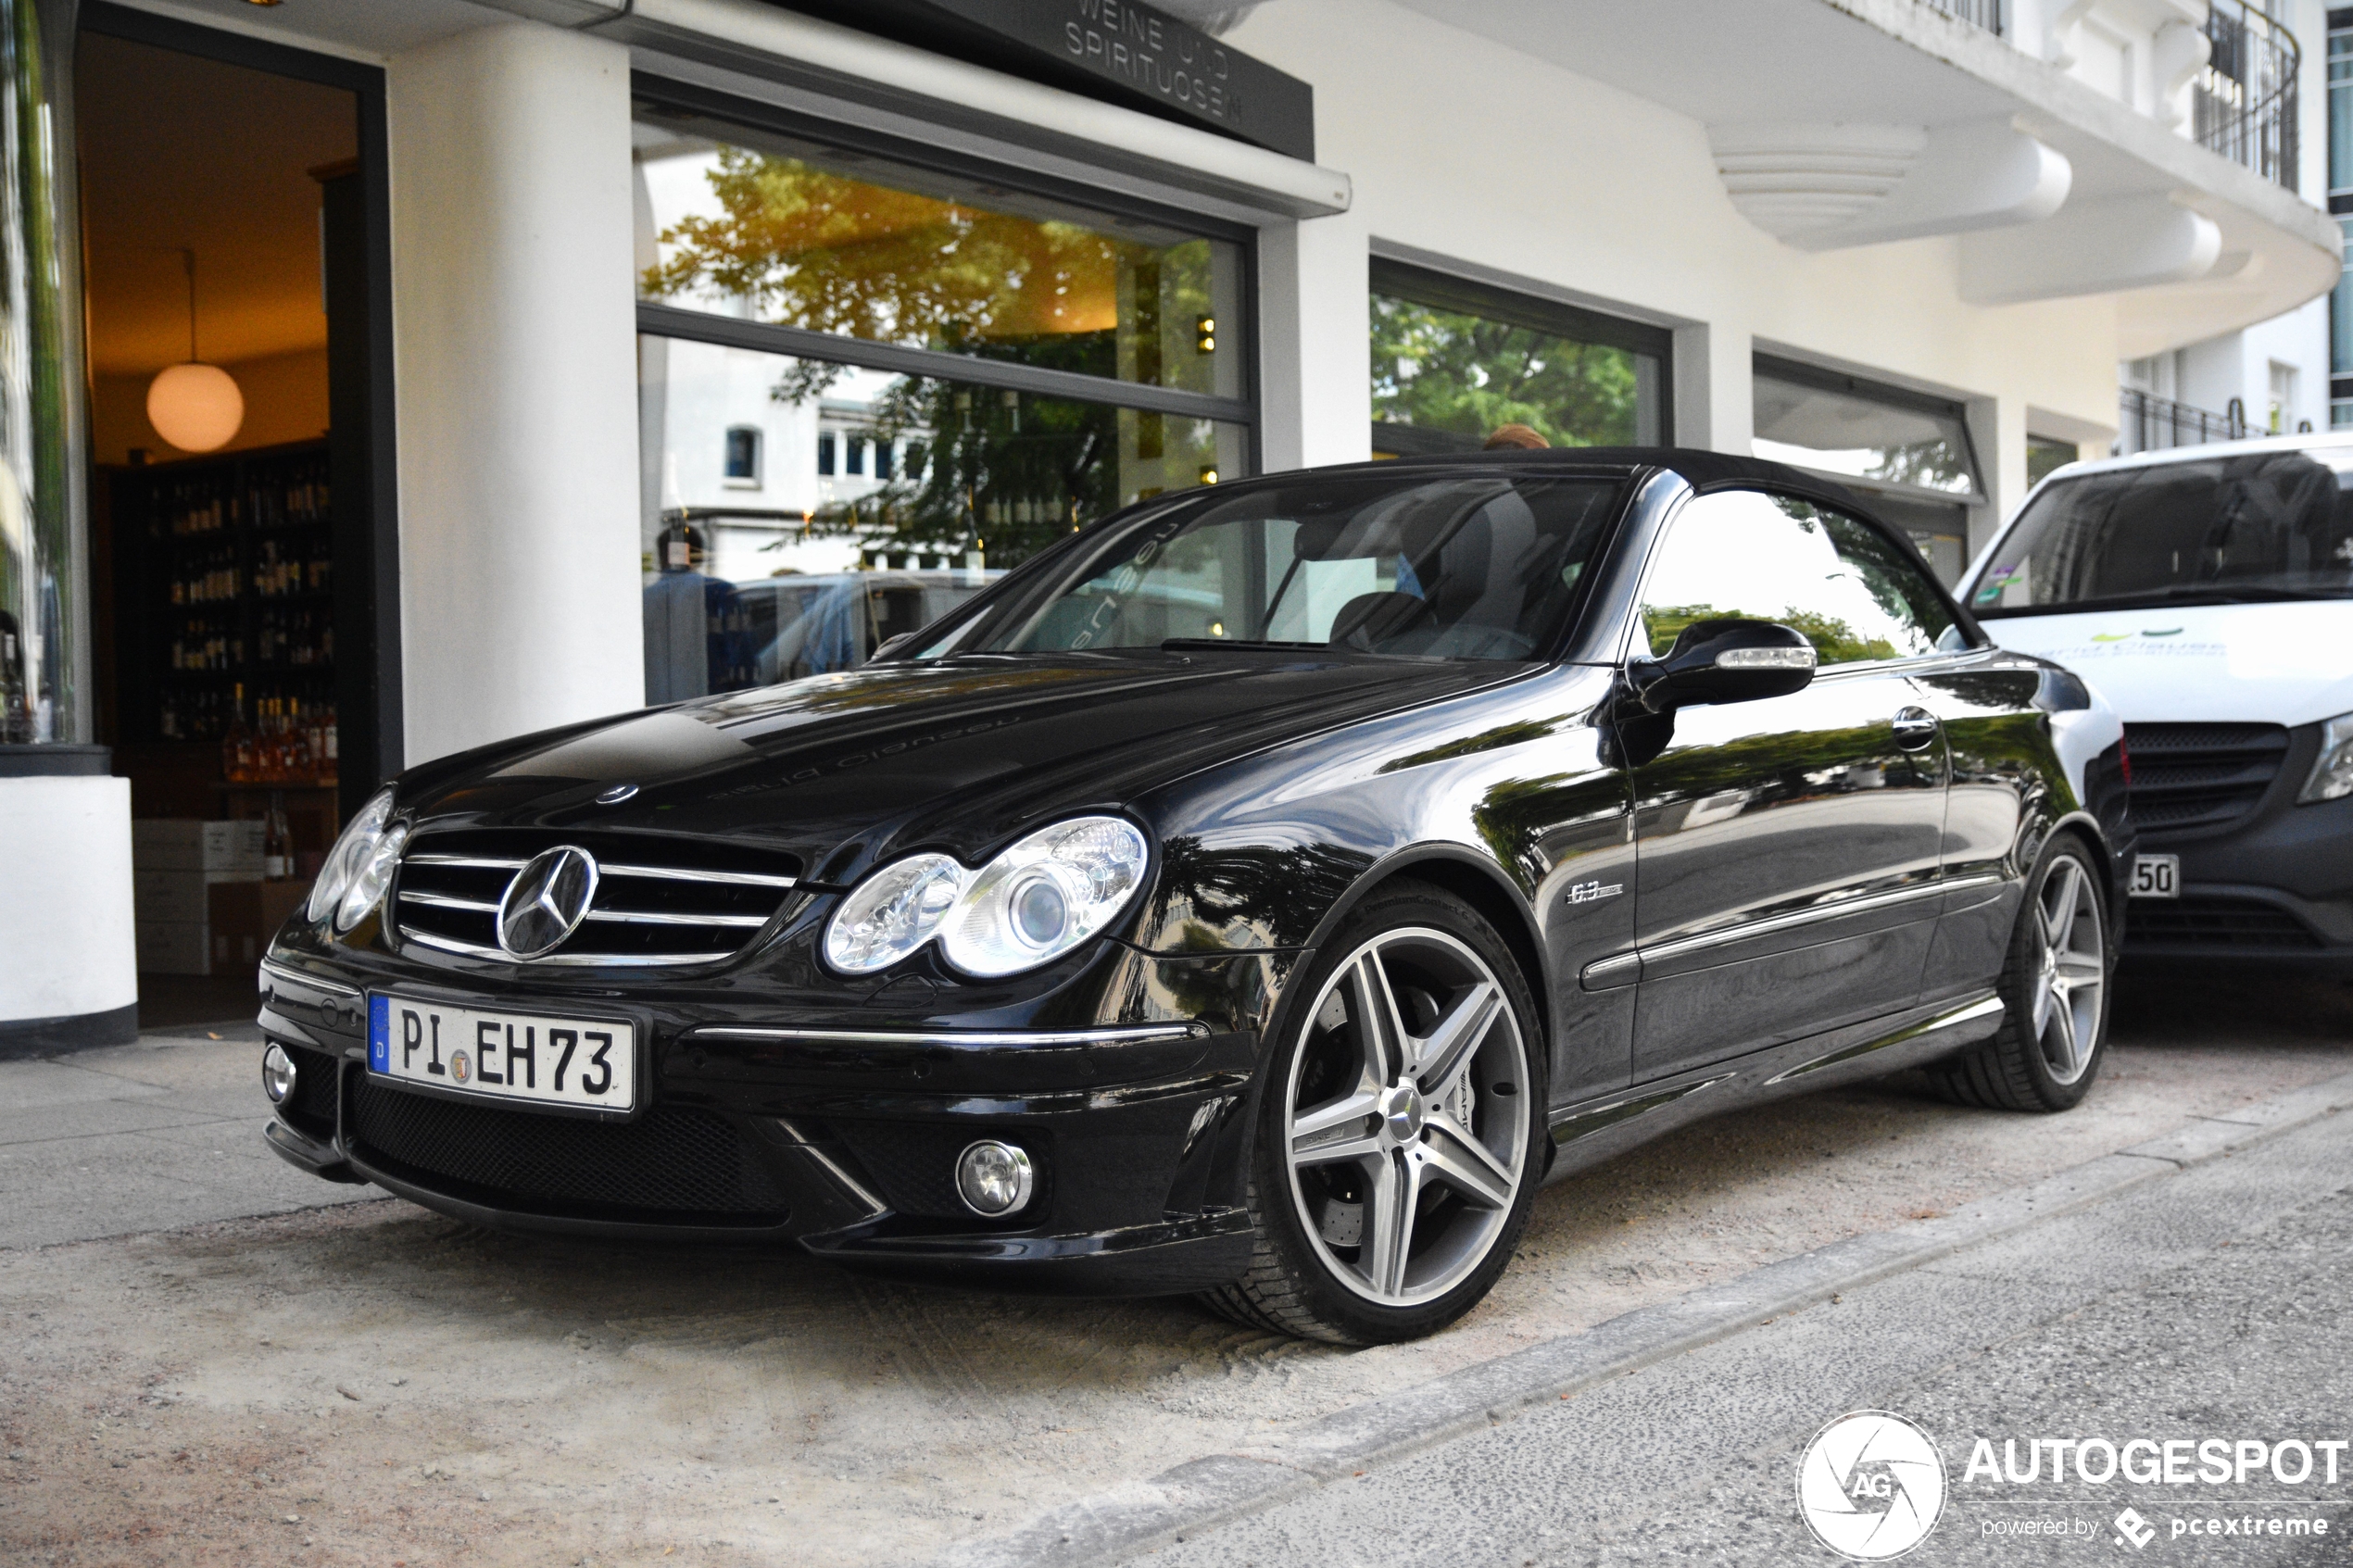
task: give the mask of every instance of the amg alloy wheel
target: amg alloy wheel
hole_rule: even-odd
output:
[[[1290,1013],[1287,1047],[1271,1059],[1252,1194],[1262,1239],[1252,1278],[1220,1295],[1221,1309],[1252,1323],[1340,1342],[1365,1343],[1425,1335],[1458,1316],[1484,1295],[1523,1226],[1536,1179],[1542,1099],[1530,1001],[1508,952],[1477,913],[1437,890],[1417,889],[1377,899],[1303,978],[1312,1005]]]
[[[2007,1011],[1995,1037],[1931,1072],[1940,1091],[1961,1103],[2017,1110],[2051,1111],[2070,1109],[2084,1097],[2096,1073],[2105,1041],[2108,984],[2115,961],[2107,907],[2090,852],[2073,837],[2055,839],[2029,881],[2000,989]]]

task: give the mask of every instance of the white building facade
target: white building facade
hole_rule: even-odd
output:
[[[738,0],[421,0],[396,6],[93,0],[78,23],[261,63],[327,59],[381,104],[359,161],[380,180],[382,344],[372,419],[379,772],[645,702],[649,595],[720,608],[748,581],[869,562],[995,565],[1136,497],[1243,474],[1469,444],[1509,423],[1554,442],[1655,442],[1776,457],[1849,480],[1910,531],[1949,579],[2027,491],[2031,451],[2104,454],[2119,435],[2119,364],[2164,364],[2170,396],[2267,413],[2276,364],[2289,426],[2330,418],[2325,298],[2343,270],[2322,156],[2326,90],[2304,92],[2289,125],[2252,52],[2216,61],[2215,40],[2304,27],[2304,73],[2325,69],[2326,15],[2298,0],[2251,23],[2234,0],[1278,0],[1248,6],[1084,0],[902,0],[863,6]],[[43,655],[53,719],[22,750],[94,738],[88,637],[67,612]],[[94,948],[80,999],[0,982],[0,1030],[120,1011],[121,959]],[[39,832],[32,794],[0,775],[0,831]],[[60,27],[77,25],[67,0],[6,0]]]

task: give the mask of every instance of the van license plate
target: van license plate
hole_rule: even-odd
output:
[[[2177,855],[2143,854],[2135,856],[2130,885],[2130,893],[2133,897],[2178,898],[2180,895],[2180,862]]]
[[[635,1108],[637,1054],[635,1027],[625,1020],[573,1018],[469,1009],[373,993],[369,998],[369,1067],[380,1078],[510,1103],[626,1112]]]

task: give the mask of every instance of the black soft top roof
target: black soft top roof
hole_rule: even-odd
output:
[[[1398,458],[1305,470],[1321,474],[1471,467],[1614,469],[1629,472],[1642,468],[1660,469],[1678,474],[1696,488],[1742,483],[1762,483],[1834,500],[1844,507],[1869,512],[1869,501],[1834,482],[1780,462],[1684,447],[1588,446],[1405,455]]]

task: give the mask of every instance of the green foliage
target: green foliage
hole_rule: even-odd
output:
[[[1556,445],[1627,445],[1636,441],[1637,383],[1634,356],[1621,349],[1586,344],[1481,318],[1376,295],[1371,308],[1374,410],[1378,419],[1457,434],[1476,445],[1501,424],[1525,423]]]
[[[795,159],[722,146],[707,177],[721,212],[683,218],[661,234],[669,258],[642,274],[642,290],[655,299],[713,290],[749,299],[761,319],[822,332],[1153,384],[1187,384],[1210,373],[1190,345],[1190,322],[1212,313],[1214,257],[1205,240],[1156,247],[1102,234],[1077,224],[1002,214],[837,175]],[[1130,456],[1156,474],[1165,423],[1172,451],[1186,421],[926,378],[899,377],[875,405],[871,435],[908,443],[901,472],[868,498],[816,514],[811,532],[856,536],[869,551],[960,554],[982,546],[992,565],[1012,565],[1122,502],[1121,420],[1134,421]],[[801,405],[828,392],[847,368],[817,360],[789,360],[770,393],[776,401]]]
[[[749,299],[763,320],[865,339],[955,348],[971,340],[1102,325],[1124,252],[1143,251],[1077,225],[1000,214],[847,178],[790,158],[722,146],[707,177],[722,213],[683,218],[661,235],[672,257],[642,275],[647,295],[659,299],[710,289]]]

